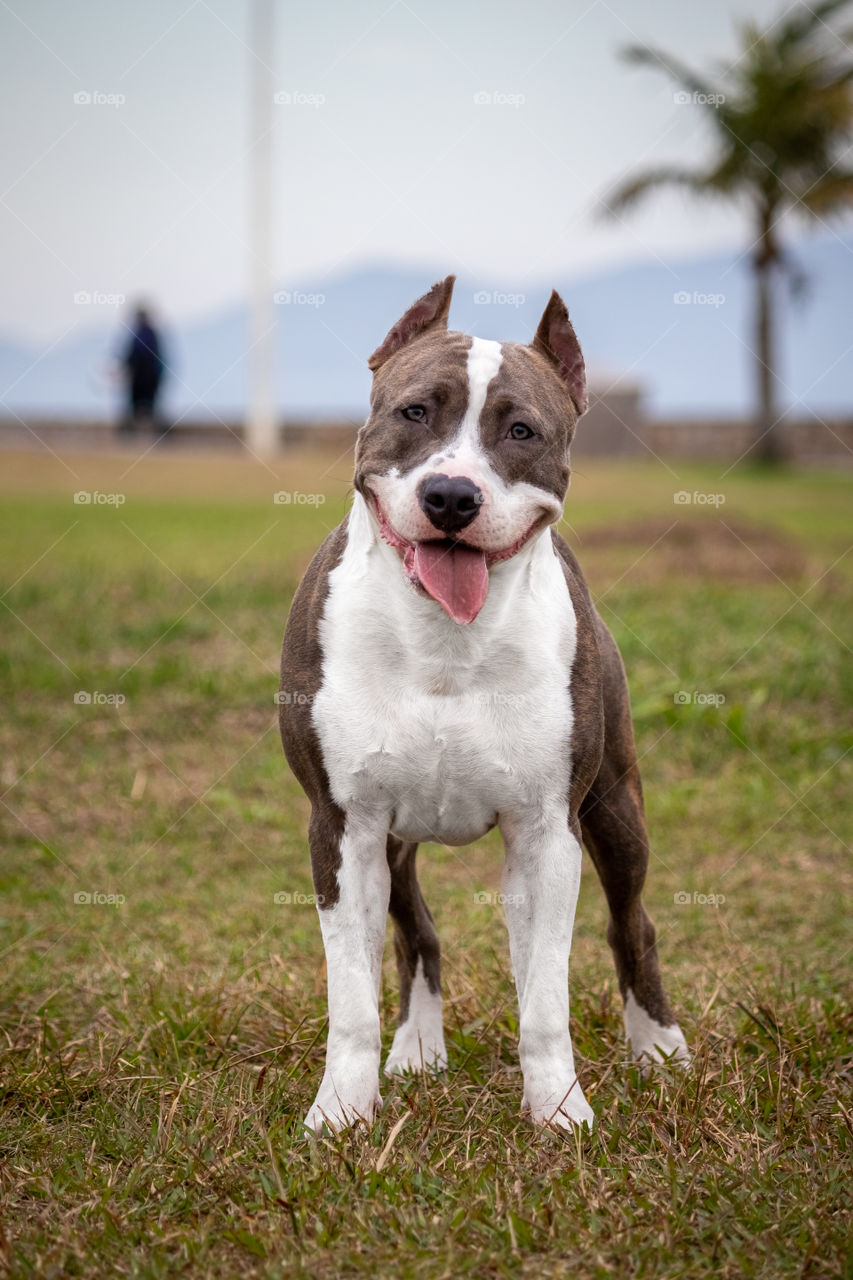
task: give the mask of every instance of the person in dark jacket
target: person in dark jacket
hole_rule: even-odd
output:
[[[139,306],[135,312],[128,342],[120,360],[127,398],[126,409],[119,428],[121,434],[133,434],[141,426],[151,429],[163,436],[167,429],[158,420],[156,410],[164,369],[161,339],[153,325],[146,307]]]

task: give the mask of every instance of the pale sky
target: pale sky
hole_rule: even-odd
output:
[[[324,275],[367,262],[422,264],[429,271],[463,271],[502,288],[512,282],[592,272],[609,263],[692,255],[745,242],[746,222],[740,215],[662,196],[624,223],[601,224],[593,216],[598,197],[635,164],[699,160],[709,141],[700,106],[676,104],[664,76],[624,64],[618,52],[633,41],[662,46],[700,67],[736,56],[734,20],[767,23],[791,7],[781,0],[710,4],[705,0],[527,0],[328,0],[310,4],[278,0],[276,41],[268,55],[281,103],[273,109],[275,164],[275,274],[279,283],[321,288]],[[4,286],[0,300],[0,333],[40,342],[58,339],[81,319],[74,293],[152,297],[172,321],[201,315],[244,296],[247,282],[248,0],[2,0],[0,7],[0,97],[3,119],[0,219]]]

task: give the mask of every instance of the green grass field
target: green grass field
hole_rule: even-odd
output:
[[[178,453],[150,458],[2,455],[2,801],[0,1275],[52,1277],[386,1277],[824,1277],[851,1274],[850,791],[853,731],[851,473],[773,474],[645,463],[578,464],[564,527],[628,664],[654,853],[647,894],[667,985],[695,1057],[692,1071],[642,1078],[624,1060],[620,1001],[606,944],[604,899],[587,860],[572,954],[572,1021],[582,1083],[598,1119],[591,1135],[539,1132],[519,1117],[516,1010],[501,910],[474,897],[498,889],[502,854],[493,836],[467,849],[422,848],[421,879],[442,936],[450,1071],[440,1078],[384,1086],[385,1111],[371,1131],[310,1140],[299,1125],[322,1073],[326,983],[317,914],[297,897],[310,892],[306,802],[282,759],[274,707],[280,639],[293,591],[315,547],[346,510],[350,460],[300,454],[263,465]],[[388,947],[382,997],[385,1048],[393,1035],[397,977]],[[323,504],[273,504],[278,490],[323,494]],[[724,505],[673,502],[677,491],[724,495]],[[124,503],[73,503],[76,491],[124,495]]]

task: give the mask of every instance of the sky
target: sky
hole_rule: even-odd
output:
[[[618,263],[697,255],[746,240],[747,219],[736,210],[695,205],[677,194],[656,197],[629,219],[600,218],[601,197],[634,166],[701,159],[710,142],[702,107],[674,101],[674,88],[662,75],[626,64],[620,52],[638,42],[668,49],[699,68],[734,59],[737,51],[736,25],[750,19],[767,24],[791,7],[782,0],[750,0],[712,5],[705,0],[527,0],[320,0],[311,4],[276,0],[274,43],[260,54],[273,83],[274,278],[280,286],[322,287],[323,279],[356,265],[390,262],[476,275],[485,287],[504,288],[516,281],[590,273]],[[246,190],[251,146],[249,0],[3,0],[0,4],[0,97],[4,122],[0,206],[3,288],[0,300],[0,335],[52,343],[81,323],[80,295],[89,295],[85,323],[95,323],[120,298],[150,297],[172,322],[200,317],[246,295],[250,257]]]

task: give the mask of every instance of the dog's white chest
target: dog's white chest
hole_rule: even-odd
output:
[[[494,567],[487,601],[477,621],[463,628],[452,622],[435,602],[417,596],[405,582],[395,553],[375,539],[357,497],[344,556],[332,574],[321,629],[324,656],[322,684],[314,701],[313,716],[333,797],[345,810],[387,815],[389,829],[405,839],[463,844],[479,837],[505,813],[519,812],[567,797],[570,781],[569,747],[572,723],[570,675],[575,648],[575,619],[568,590],[547,532],[524,556]]]

